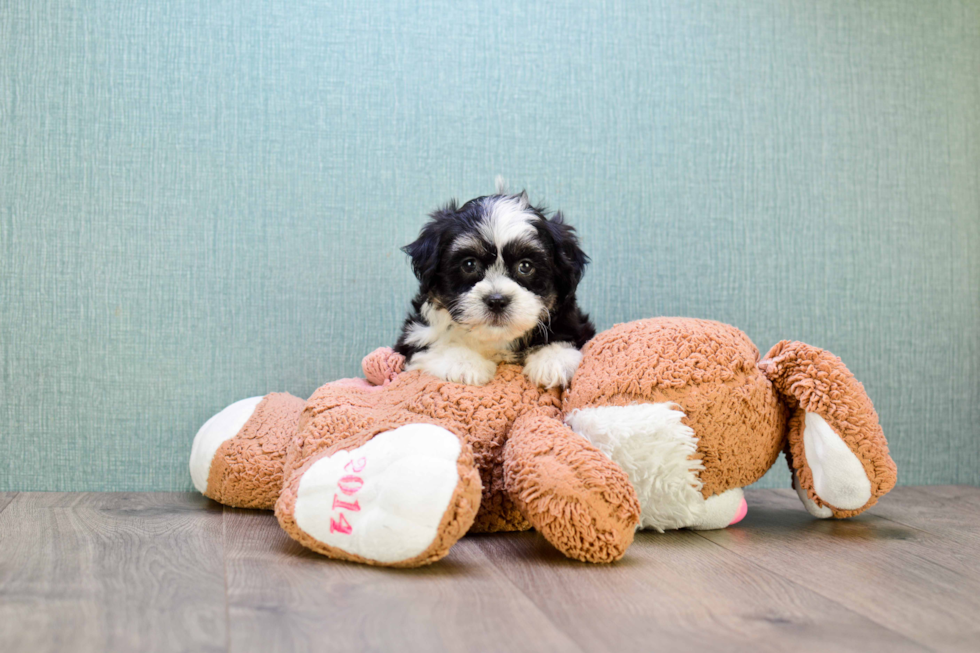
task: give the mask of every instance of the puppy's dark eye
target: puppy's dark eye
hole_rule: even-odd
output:
[[[479,262],[474,258],[468,258],[461,262],[461,268],[463,272],[469,274],[473,274],[477,272],[479,268]]]
[[[517,269],[518,273],[522,275],[527,276],[534,272],[534,267],[530,260],[523,260],[518,263]]]

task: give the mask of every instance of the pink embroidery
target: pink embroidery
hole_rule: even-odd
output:
[[[364,483],[360,477],[352,475],[348,475],[341,478],[338,482],[338,486],[341,492],[349,496],[360,490]]]
[[[345,470],[352,471],[356,473],[362,471],[366,463],[366,458],[362,457],[355,462],[352,458],[344,467]]]
[[[354,502],[346,502],[341,500],[339,496],[334,495],[332,508],[335,509],[341,508],[350,511],[360,511],[359,503],[355,500]]]
[[[342,513],[339,516],[339,521],[331,518],[330,525],[330,533],[338,532],[344,534],[351,534],[352,530],[352,526],[347,521]]]
[[[365,484],[362,478],[351,473],[339,479],[337,484],[340,492],[348,496],[355,495]],[[331,517],[330,524],[330,533],[352,534],[353,528],[342,512],[337,512],[338,518]],[[361,510],[359,503],[356,499],[349,501],[342,500],[336,493],[333,498],[332,510],[346,510],[352,512],[356,512]],[[362,457],[356,460],[350,460],[343,468],[348,471],[360,472],[365,468],[367,463],[366,458]]]

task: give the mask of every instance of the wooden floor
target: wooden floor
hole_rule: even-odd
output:
[[[534,532],[464,537],[441,563],[417,570],[379,569],[328,560],[305,550],[283,535],[271,513],[228,509],[193,494],[0,494],[0,650],[4,653],[54,651],[568,651],[835,651],[980,650],[980,489],[971,486],[898,488],[867,514],[846,522],[810,519],[791,490],[749,491],[749,516],[738,526],[715,532],[640,533],[624,560],[612,566],[587,565],[564,559]]]

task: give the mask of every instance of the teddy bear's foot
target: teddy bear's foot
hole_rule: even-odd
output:
[[[379,433],[360,447],[322,456],[306,466],[284,491],[277,505],[280,522],[290,535],[305,545],[331,557],[387,566],[418,566],[441,558],[472,523],[479,505],[480,482],[468,450],[454,433],[433,424],[412,424]]]
[[[819,519],[826,519],[833,516],[833,510],[826,506],[821,506],[816,503],[810,498],[800,482],[798,473],[794,470],[792,484],[805,508],[810,515]]]
[[[300,399],[286,393],[271,393],[263,397],[255,397],[239,401],[223,409],[204,424],[195,437],[190,458],[190,471],[195,487],[206,496],[223,504],[237,507],[267,509],[273,507],[282,487],[282,468],[290,438],[294,433],[305,403]]]
[[[819,414],[807,412],[802,416],[803,446],[806,465],[810,473],[810,478],[813,492],[819,500],[819,504],[810,497],[801,479],[799,470],[793,470],[793,485],[806,509],[812,516],[819,518],[829,518],[835,515],[831,505],[839,511],[858,510],[865,506],[872,497],[872,486],[861,461],[826,421]]]
[[[803,436],[805,456],[812,476],[813,489],[821,501],[843,510],[855,510],[861,508],[871,499],[872,493],[871,483],[860,460],[840,437],[822,417],[815,413],[807,412],[804,419],[804,431]]]
[[[713,530],[722,529],[739,522],[747,515],[747,505],[742,488],[734,488],[710,497],[704,501],[704,511],[698,522],[687,527],[696,530]]]
[[[773,347],[759,366],[791,410],[787,431],[786,457],[794,476],[794,485],[808,511],[816,517],[844,518],[856,515],[870,507],[895,485],[897,473],[876,413],[866,391],[839,358],[828,352],[799,342],[783,341]]]
[[[259,396],[241,400],[228,406],[207,420],[197,433],[194,439],[189,463],[192,480],[196,489],[203,494],[207,494],[208,480],[214,458],[220,446],[238,434],[264,397]]]

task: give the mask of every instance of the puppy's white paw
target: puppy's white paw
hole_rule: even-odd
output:
[[[479,386],[489,383],[496,374],[497,363],[487,359],[470,349],[463,347],[448,347],[431,349],[414,354],[406,370],[419,370],[450,382]]]
[[[582,359],[582,353],[570,343],[560,342],[544,346],[527,356],[524,366],[524,373],[533,383],[544,388],[567,387],[570,382]]]

